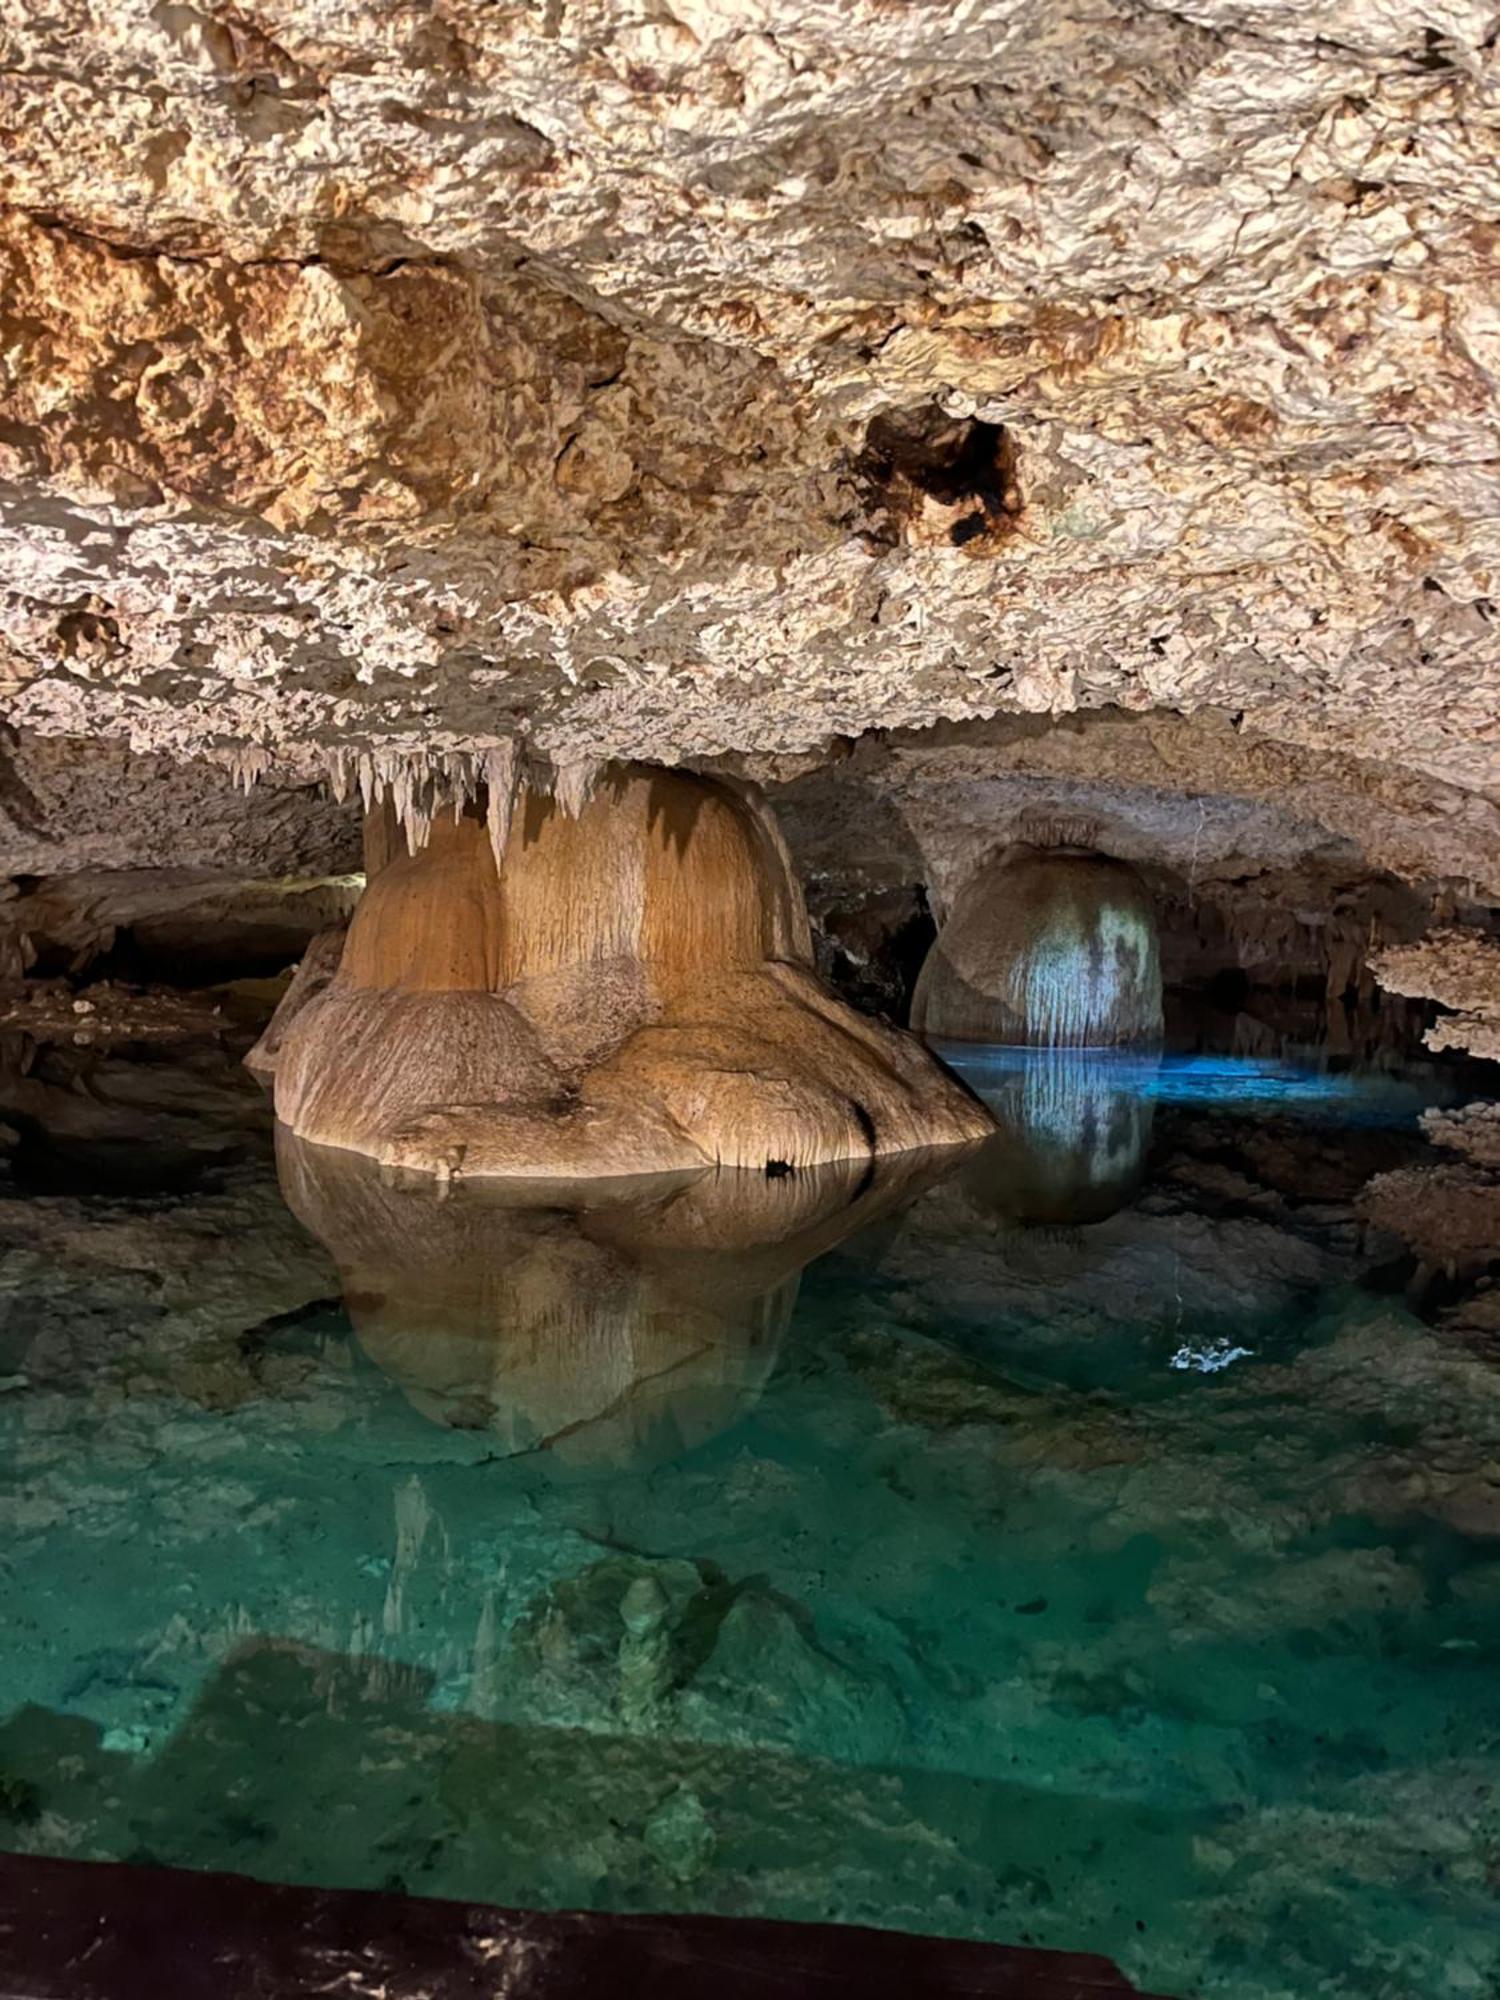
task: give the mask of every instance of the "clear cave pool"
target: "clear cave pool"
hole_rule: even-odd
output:
[[[1001,1050],[950,1052],[1002,1121],[983,1151],[879,1171],[438,1193],[272,1135],[260,1095],[212,1050],[33,1051],[0,1112],[0,1847],[520,1905],[695,1911],[860,1923],[1106,1953],[1147,1992],[1237,2000],[1481,2000],[1500,1991],[1500,1346],[1463,1330],[1435,1273],[1361,1213],[1361,1189],[1429,1152],[1417,1116],[1456,1092],[1448,1071],[1203,1057],[1050,1059]]]

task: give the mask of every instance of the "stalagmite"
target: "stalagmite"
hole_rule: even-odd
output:
[[[775,1172],[977,1139],[991,1128],[987,1113],[916,1042],[849,1011],[813,975],[807,915],[770,815],[757,795],[687,774],[623,765],[600,775],[568,764],[552,797],[531,786],[508,798],[515,752],[485,752],[485,813],[438,814],[430,787],[411,759],[375,752],[375,779],[389,785],[408,848],[371,876],[333,979],[277,1030],[274,1064],[277,1116],[301,1137],[441,1176],[599,1176],[729,1164]]]
[[[912,1005],[912,1027],[934,1038],[1071,1048],[1147,1043],[1161,1036],[1162,986],[1154,912],[1140,878],[1126,864],[1094,853],[1012,846],[987,862],[962,888],[920,974]]]

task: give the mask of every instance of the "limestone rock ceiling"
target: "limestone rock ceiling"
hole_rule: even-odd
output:
[[[815,749],[836,735],[1014,710],[1220,708],[1245,732],[1432,780],[1431,818],[1500,791],[1499,60],[1495,0],[1351,0],[1321,8],[1208,0],[1173,9],[1117,0],[678,0],[666,5],[340,0],[40,0],[0,27],[0,698],[12,723],[43,733],[116,734],[146,752],[257,744],[281,760],[336,741],[481,744],[522,732],[545,754],[675,759]]]

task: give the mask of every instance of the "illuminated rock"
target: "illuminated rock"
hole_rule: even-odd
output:
[[[1132,868],[1111,858],[1074,851],[1011,847],[982,867],[961,890],[919,976],[912,1007],[912,1026],[932,1038],[1067,1048],[1137,1044],[1159,1039],[1162,1026],[1162,986],[1154,914],[1144,887]]]
[[[756,795],[694,776],[625,766],[606,775],[586,801],[523,793],[511,813],[435,818],[424,846],[379,870],[355,913],[336,975],[263,1043],[256,1062],[274,1067],[277,1117],[302,1137],[440,1176],[611,1175],[732,1165],[774,1172],[971,1140],[989,1131],[988,1115],[914,1040],[859,1016],[834,998],[812,973],[806,914],[773,823]]]

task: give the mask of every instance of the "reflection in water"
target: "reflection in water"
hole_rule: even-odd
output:
[[[993,1112],[1001,1129],[967,1161],[961,1175],[966,1189],[978,1208],[1008,1220],[1027,1225],[1082,1225],[1107,1219],[1128,1202],[1142,1181],[1153,1118],[1153,1095],[1145,1085],[1158,1071],[1160,1056],[1142,1053],[1123,1058],[1110,1051],[986,1047],[982,1065],[969,1062],[967,1079]]]
[[[936,1051],[991,1108],[1001,1130],[969,1159],[962,1178],[979,1207],[1018,1223],[1076,1225],[1102,1221],[1127,1204],[1142,1183],[1156,1105],[1199,1108],[1216,1115],[1243,1118],[1286,1117],[1338,1131],[1410,1125],[1424,1106],[1460,1098],[1454,1076],[1433,1065],[1394,1075],[1279,1060],[1100,1049],[1073,1051],[935,1042]]]
[[[396,1177],[360,1155],[309,1145],[283,1128],[277,1134],[278,1175],[288,1206],[328,1248],[339,1270],[348,1312],[364,1350],[424,1416],[449,1427],[493,1432],[507,1456],[544,1448],[566,1465],[610,1465],[668,1458],[726,1428],[756,1399],[773,1365],[807,1263],[911,1197],[954,1160],[952,1151],[829,1165],[775,1178],[737,1170],[622,1180],[473,1182],[440,1194],[429,1179]]]

